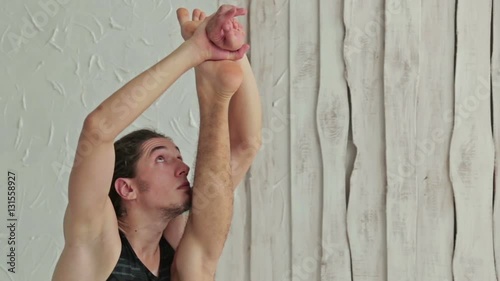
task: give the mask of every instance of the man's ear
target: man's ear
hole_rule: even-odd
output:
[[[117,178],[115,182],[115,186],[114,186],[116,191],[121,198],[127,200],[131,200],[136,199],[137,194],[135,189],[132,184],[132,179],[126,178]]]

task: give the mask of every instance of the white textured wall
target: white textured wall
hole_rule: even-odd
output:
[[[175,13],[177,8],[183,6],[191,10],[196,7],[211,13],[219,6],[217,1],[150,0],[146,1],[105,1],[47,0],[31,0],[13,1],[1,0],[0,5],[0,116],[0,156],[1,186],[0,205],[0,280],[49,280],[59,254],[63,248],[62,225],[63,215],[67,201],[67,183],[82,122],[87,114],[122,85],[172,51],[182,42]],[[142,127],[152,127],[172,137],[181,150],[188,164],[193,164],[198,132],[198,110],[194,82],[194,73],[190,71],[180,79],[147,111],[123,133]],[[7,239],[8,231],[5,226],[7,211],[6,197],[7,172],[10,168],[17,172],[16,246],[17,258],[16,274],[7,274],[6,255],[8,248]],[[27,39],[19,46],[13,44],[16,35]],[[57,3],[44,10],[44,3]],[[33,22],[38,24],[33,28]]]

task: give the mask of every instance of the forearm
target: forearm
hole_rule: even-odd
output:
[[[236,93],[232,97],[229,110],[229,127],[231,147],[231,152],[233,175],[233,182],[236,187],[241,181],[246,173],[261,145],[262,115],[261,102],[257,85],[251,66],[246,56],[238,62],[243,72],[243,80],[242,84]]]
[[[261,102],[258,87],[250,64],[246,56],[237,62],[239,64],[243,72],[243,81],[240,87],[232,97],[229,110],[229,125],[231,144],[234,145],[245,143],[254,148],[259,148],[261,140],[262,116]]]
[[[100,139],[113,141],[118,135],[136,119],[156,100],[184,73],[201,62],[198,57],[192,54],[196,51],[190,42],[185,42],[178,48],[169,55],[154,65],[131,80],[105,100],[90,114],[87,121],[92,124],[93,129],[98,128],[99,130],[95,133],[99,134]]]

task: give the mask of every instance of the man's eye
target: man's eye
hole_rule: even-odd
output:
[[[163,156],[159,156],[155,159],[158,161],[159,160],[164,161],[165,160]]]

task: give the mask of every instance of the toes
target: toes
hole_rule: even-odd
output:
[[[177,16],[178,20],[181,25],[186,22],[189,21],[189,11],[187,9],[183,8],[179,8],[177,11]]]
[[[192,19],[194,21],[198,21],[200,20],[201,10],[197,9],[195,9],[193,10]]]

